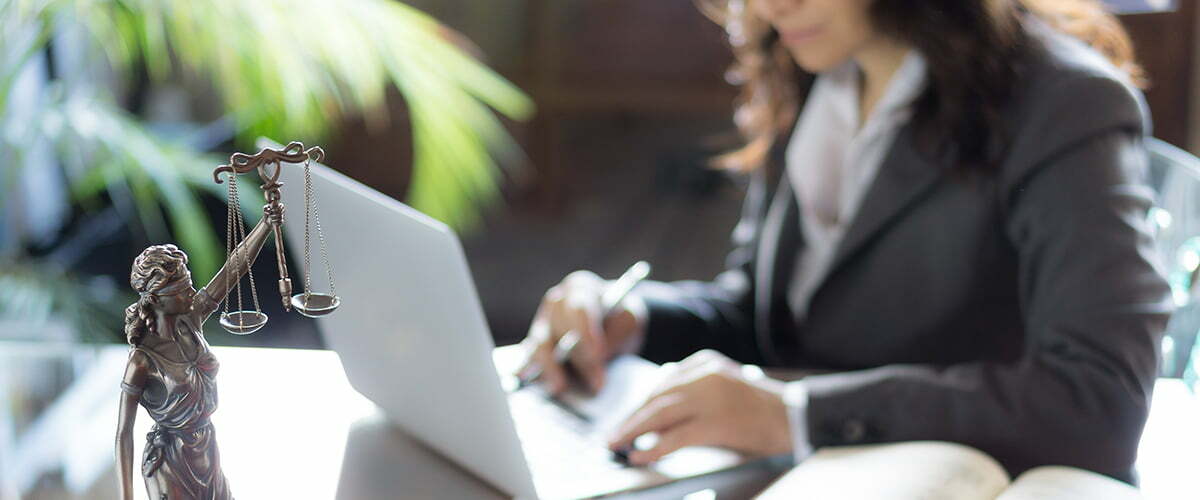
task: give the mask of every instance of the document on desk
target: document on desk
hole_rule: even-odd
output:
[[[614,359],[607,368],[605,386],[593,396],[578,388],[573,388],[558,397],[559,401],[588,417],[596,432],[613,432],[629,416],[634,412],[652,395],[664,378],[664,374],[658,365],[633,355],[623,355]]]
[[[878,498],[936,500],[1131,500],[1143,498],[1136,488],[1102,475],[1076,468],[1061,466],[1043,466],[1025,472],[1012,482],[999,463],[985,453],[964,445],[942,442],[905,442],[875,445],[824,448],[780,478],[758,498],[766,500],[805,498],[834,498],[857,499]]]
[[[578,386],[573,386],[561,395],[552,398],[541,386],[535,385],[523,390],[554,401],[587,420],[589,434],[598,445],[602,445],[620,425],[659,389],[668,372],[658,365],[637,356],[626,354],[614,358],[607,367],[605,384],[599,392],[592,394]],[[697,474],[725,468],[744,461],[738,454],[729,451],[706,447],[692,447],[667,456],[650,468],[671,478],[689,477]],[[498,352],[496,358],[498,371],[505,373],[501,367],[512,363]],[[637,442],[643,448],[652,445],[656,436],[647,436]]]
[[[564,393],[554,398],[556,402],[587,419],[594,432],[615,431],[617,427],[652,395],[664,378],[664,373],[658,365],[637,356],[628,354],[619,356],[612,360],[607,367],[604,387],[597,394],[591,394],[579,387],[573,386]],[[494,355],[495,364],[507,391],[511,392],[517,387],[516,378],[512,375],[523,360],[523,353],[515,345],[496,349]],[[551,397],[539,384],[521,390],[536,394],[545,398]]]

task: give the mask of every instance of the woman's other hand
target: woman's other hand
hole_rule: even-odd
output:
[[[572,273],[546,292],[531,325],[528,335],[522,342],[530,354],[529,359],[518,372],[521,377],[530,373],[535,365],[542,366],[541,381],[552,394],[562,393],[569,385],[566,367],[556,362],[554,356],[555,344],[570,331],[576,331],[580,339],[568,362],[594,392],[603,387],[607,362],[634,338],[640,335],[643,313],[639,313],[635,297],[628,297],[604,318],[601,297],[609,283],[592,272],[580,270]]]
[[[618,429],[609,445],[612,450],[630,449],[635,439],[647,433],[657,433],[658,439],[654,446],[645,450],[632,449],[628,455],[631,465],[645,465],[685,446],[718,446],[757,456],[768,456],[791,452],[792,444],[786,406],[782,396],[785,383],[764,376],[760,370],[749,369],[715,351],[706,350],[696,353],[677,364],[660,389]]]

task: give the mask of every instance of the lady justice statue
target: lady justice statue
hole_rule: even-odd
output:
[[[291,283],[286,274],[280,235],[285,210],[279,199],[278,177],[281,160],[294,163],[306,161],[319,147],[304,152],[297,142],[280,151],[266,149],[254,156],[234,154],[230,166],[221,166],[214,175],[228,171],[232,201],[236,206],[236,183],[232,175],[258,169],[266,182],[263,186],[268,201],[261,221],[230,251],[226,262],[209,284],[198,291],[193,287],[186,254],[172,244],[148,247],[133,262],[130,283],[141,297],[126,310],[125,333],[131,348],[122,382],[116,443],[120,495],[123,500],[133,499],[133,446],[132,431],[139,403],[156,423],[147,438],[140,470],[151,500],[226,500],[232,497],[221,467],[211,416],[217,407],[216,373],[219,365],[203,335],[203,324],[248,271],[271,233],[275,234],[281,273],[280,290],[284,296],[284,308],[288,308]],[[266,322],[262,312],[239,312],[242,320],[248,316]],[[223,313],[223,326],[232,317]],[[274,164],[273,174],[266,169]],[[230,243],[236,233],[231,230]]]

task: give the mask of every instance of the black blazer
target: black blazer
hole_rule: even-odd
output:
[[[1132,468],[1157,369],[1161,333],[1171,310],[1168,287],[1154,263],[1151,232],[1146,216],[1154,194],[1143,182],[1147,161],[1142,139],[1150,127],[1143,99],[1100,55],[1076,40],[1033,25],[1034,50],[1029,51],[1015,98],[1003,113],[1012,138],[993,173],[967,173],[954,168],[952,155],[929,157],[918,149],[911,126],[901,129],[839,248],[827,278],[814,294],[806,319],[792,317],[785,300],[797,255],[803,250],[798,207],[783,167],[788,134],[782,134],[767,166],[752,174],[741,221],[734,230],[729,268],[712,282],[645,283],[638,291],[650,310],[643,354],[659,362],[679,359],[701,348],[713,348],[743,362],[827,372],[805,378],[809,392],[808,429],[813,446],[916,440],[946,440],[977,447],[998,459],[1013,474],[1042,464],[1070,464],[1132,482]]]

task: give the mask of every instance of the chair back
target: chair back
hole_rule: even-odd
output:
[[[1156,245],[1167,275],[1177,309],[1168,324],[1163,343],[1164,360],[1160,375],[1168,377],[1182,377],[1187,369],[1194,378],[1196,367],[1188,367],[1200,326],[1200,220],[1200,159],[1181,149],[1155,138],[1148,138],[1146,144],[1149,155],[1148,182],[1157,193],[1156,205],[1149,213],[1150,220],[1156,231]]]

